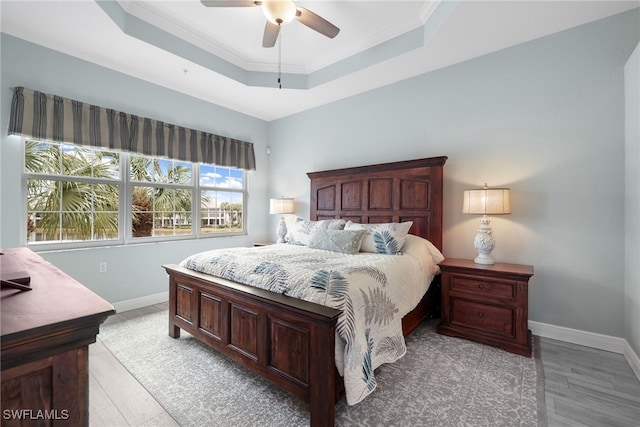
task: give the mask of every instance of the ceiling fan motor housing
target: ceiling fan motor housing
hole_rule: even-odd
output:
[[[286,24],[295,18],[297,9],[295,3],[290,0],[263,0],[261,5],[266,18],[272,23],[278,25]]]

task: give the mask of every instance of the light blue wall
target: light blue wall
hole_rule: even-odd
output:
[[[137,245],[43,253],[44,257],[106,299],[114,303],[166,292],[168,288],[167,278],[160,266],[165,263],[176,263],[191,253],[219,247],[244,246],[267,238],[268,219],[268,202],[267,189],[269,168],[265,152],[267,128],[266,122],[148,83],[6,35],[2,33],[1,46],[1,135],[0,154],[1,168],[0,247],[12,247],[24,244],[21,214],[24,201],[21,193],[22,151],[20,139],[14,136],[6,136],[13,86],[23,86],[143,116],[253,142],[255,146],[257,170],[248,174],[248,236]],[[107,273],[98,273],[99,262],[107,262]]]
[[[624,67],[625,79],[625,175],[625,332],[625,337],[636,354],[640,356],[640,43]]]
[[[639,14],[637,10],[523,44],[270,123],[268,136],[272,149],[270,183],[273,191],[297,198],[299,215],[308,215],[309,187],[305,172],[441,155],[450,157],[445,167],[444,248],[445,256],[474,258],[473,240],[480,218],[461,214],[462,190],[484,185],[512,187],[512,215],[491,218],[497,245],[493,256],[499,261],[534,265],[535,273],[530,285],[530,320],[620,337],[624,332],[624,64],[640,38]]]
[[[11,87],[22,85],[93,103],[255,142],[259,170],[249,175],[249,237],[46,253],[47,258],[113,303],[166,291],[166,277],[158,266],[206,248],[243,245],[270,238],[277,219],[266,216],[269,193],[296,197],[298,214],[308,216],[309,184],[305,172],[432,156],[450,156],[445,169],[445,256],[474,257],[472,241],[480,218],[460,214],[462,190],[484,184],[512,187],[513,215],[491,218],[497,245],[494,255],[498,261],[532,264],[536,271],[530,287],[530,320],[615,336],[623,336],[627,324],[638,317],[625,316],[625,151],[635,147],[625,143],[625,92],[624,65],[640,38],[640,13],[636,10],[417,77],[280,120],[268,123],[3,35],[0,112],[2,129],[7,129]],[[19,187],[22,159],[18,140],[3,135],[0,151],[2,193],[0,199],[0,247],[21,245],[20,215],[23,202]],[[108,261],[109,273],[98,274],[98,263]],[[264,147],[271,145],[272,155],[266,158]]]

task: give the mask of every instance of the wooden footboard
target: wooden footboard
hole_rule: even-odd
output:
[[[335,368],[335,328],[340,311],[335,309],[304,301],[192,271],[176,265],[164,265],[170,277],[169,336],[179,338],[181,328],[213,348],[293,394],[309,402],[312,427],[334,425],[335,406],[342,381]]]
[[[173,264],[163,266],[170,276],[169,307],[169,336],[179,339],[181,328],[199,340],[309,403],[311,426],[333,426],[335,418],[335,404],[344,394],[344,384],[335,366],[335,329],[340,311],[332,308],[296,299],[190,270]],[[403,319],[403,330],[405,337],[425,318],[439,316],[440,286],[438,275],[419,305]]]

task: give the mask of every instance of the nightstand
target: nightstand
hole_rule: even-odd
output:
[[[528,327],[528,282],[533,273],[533,267],[528,265],[497,263],[490,265],[475,264],[472,260],[458,259],[445,259],[440,265],[442,276],[442,319],[437,331],[445,335],[461,337],[501,347],[507,351],[531,357],[531,342]]]

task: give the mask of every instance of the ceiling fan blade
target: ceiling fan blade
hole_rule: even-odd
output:
[[[201,2],[204,6],[211,7],[252,7],[261,5],[261,1],[243,0],[222,0],[218,1],[208,0],[201,0]]]
[[[273,24],[269,21],[266,21],[265,29],[264,31],[263,42],[262,46],[266,48],[273,47],[277,40],[280,30],[280,25]]]
[[[298,6],[297,9],[296,16],[299,21],[306,26],[330,38],[333,38],[339,33],[340,29],[323,18],[307,9]]]

